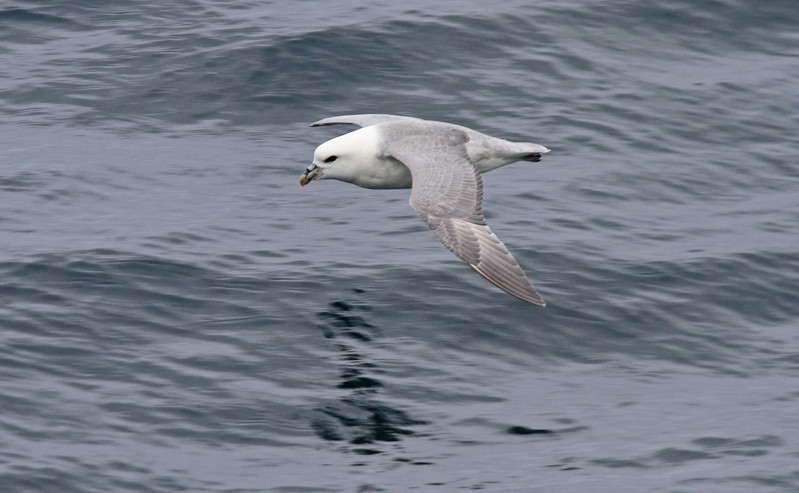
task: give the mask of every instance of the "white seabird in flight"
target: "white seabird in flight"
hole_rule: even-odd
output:
[[[327,141],[316,149],[313,162],[300,177],[300,185],[305,185],[316,179],[334,179],[373,189],[411,188],[410,205],[428,225],[435,235],[447,248],[481,275],[504,291],[524,301],[542,306],[546,304],[506,247],[488,227],[482,209],[482,185],[481,174],[516,161],[540,161],[542,155],[550,150],[538,144],[513,142],[489,136],[463,126],[402,116],[378,114],[361,114],[326,118],[310,125],[354,124],[362,128]]]

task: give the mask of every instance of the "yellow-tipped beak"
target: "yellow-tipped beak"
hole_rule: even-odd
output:
[[[312,163],[299,178],[300,186],[305,186],[313,180],[318,178],[321,174],[323,170],[317,165]]]

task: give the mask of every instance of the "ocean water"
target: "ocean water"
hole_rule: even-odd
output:
[[[731,0],[476,2],[340,2],[302,1],[54,2],[21,0],[0,6],[0,492],[446,492],[470,490],[505,492],[799,492],[799,9],[794,1]],[[374,191],[328,180],[300,188],[298,180],[318,144],[351,128],[308,128],[309,123],[334,114],[398,113],[462,124],[503,138],[536,142],[553,149],[541,163],[517,163],[484,175],[486,216],[549,304],[545,309],[518,301],[485,282],[438,243],[408,205],[408,190]]]

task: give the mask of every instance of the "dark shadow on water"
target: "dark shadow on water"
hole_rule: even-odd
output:
[[[348,391],[346,395],[317,409],[311,425],[320,438],[330,441],[346,441],[353,445],[364,445],[382,442],[398,442],[404,436],[413,435],[412,426],[426,423],[411,417],[405,412],[382,402],[378,396],[384,384],[374,375],[380,370],[375,364],[369,361],[368,351],[370,344],[380,337],[380,330],[367,321],[369,307],[357,301],[364,290],[353,290],[354,300],[339,300],[331,302],[326,309],[318,313],[319,328],[338,353],[338,361],[341,367],[340,378],[334,387]],[[361,455],[372,455],[382,452],[374,448],[355,448],[352,452]]]
[[[546,434],[550,434],[555,433],[551,430],[547,429],[542,429],[530,428],[523,426],[515,425],[510,427],[505,431],[509,434],[516,435],[523,435]]]

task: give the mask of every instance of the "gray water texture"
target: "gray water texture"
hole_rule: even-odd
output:
[[[506,492],[798,492],[799,479],[799,6],[794,0],[420,2],[237,1],[83,2],[21,1],[0,4],[0,492],[447,492],[467,490]],[[492,287],[443,248],[409,206],[407,190],[373,191],[330,180],[300,187],[298,180],[318,144],[351,128],[309,128],[308,123],[337,114],[380,112],[449,121],[509,139],[535,142],[553,149],[542,162],[513,164],[484,175],[486,217],[549,303],[546,309],[527,305]]]

